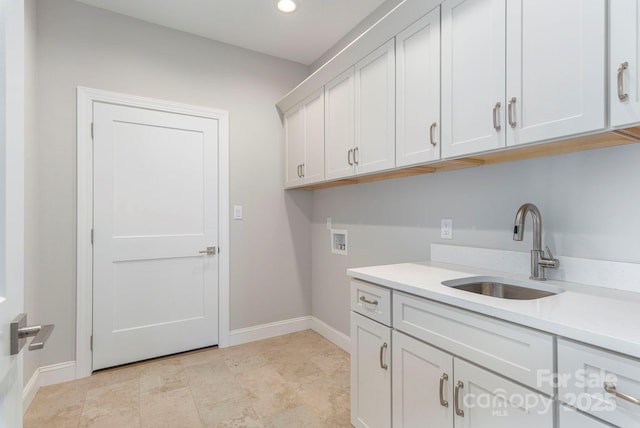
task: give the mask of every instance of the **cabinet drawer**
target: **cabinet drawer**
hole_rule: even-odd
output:
[[[564,405],[560,405],[559,414],[559,428],[611,428],[611,425],[605,423],[577,411]]]
[[[526,385],[551,395],[553,394],[553,384],[551,380],[554,366],[554,341],[553,336],[531,329],[452,307],[394,291],[393,302],[393,326],[397,329],[424,341]],[[549,381],[539,382],[539,376]]]
[[[359,313],[363,315],[388,326],[391,326],[391,290],[387,288],[378,286],[373,284],[357,280],[351,280],[351,310]]]
[[[605,351],[600,349],[563,339],[558,339],[558,365],[559,399],[564,402],[596,417],[621,427],[640,427],[640,405],[629,401],[635,399],[640,400],[640,360]],[[605,390],[605,384],[615,387],[619,397]],[[621,397],[622,393],[628,396],[628,401]]]

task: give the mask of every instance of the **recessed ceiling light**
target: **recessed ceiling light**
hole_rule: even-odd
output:
[[[282,12],[287,13],[291,13],[295,11],[297,7],[297,5],[294,0],[279,0],[277,3],[277,8]]]

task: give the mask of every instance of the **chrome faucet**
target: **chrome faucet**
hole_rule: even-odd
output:
[[[554,259],[550,249],[546,247],[548,257],[546,257],[541,244],[542,224],[541,215],[538,209],[534,204],[526,203],[519,208],[516,214],[513,238],[516,241],[522,241],[523,237],[525,220],[527,213],[530,213],[533,221],[533,247],[531,251],[531,274],[530,279],[543,281],[546,280],[545,275],[545,268],[558,268],[559,264],[558,260]]]

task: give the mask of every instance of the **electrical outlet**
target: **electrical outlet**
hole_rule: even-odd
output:
[[[450,240],[453,239],[453,223],[452,219],[441,219],[441,239],[446,239]]]
[[[327,217],[326,222],[326,228],[327,230],[331,230],[332,228],[332,219],[331,217]]]

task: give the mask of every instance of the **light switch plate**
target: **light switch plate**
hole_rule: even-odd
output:
[[[452,219],[441,219],[441,239],[446,239],[450,240],[452,239],[453,231],[453,223]]]
[[[243,206],[239,205],[235,205],[233,208],[233,218],[236,220],[241,220],[243,217]]]
[[[332,219],[331,217],[327,217],[326,222],[326,228],[327,230],[331,230],[332,228]]]

